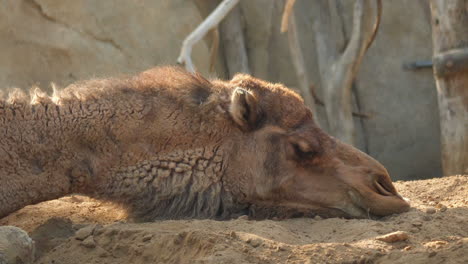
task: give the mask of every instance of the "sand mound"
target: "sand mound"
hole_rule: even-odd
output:
[[[317,219],[291,219],[283,221],[250,221],[244,218],[228,221],[197,220],[177,221],[165,221],[137,224],[125,223],[125,213],[117,207],[81,196],[72,196],[27,207],[1,220],[0,225],[13,225],[26,229],[36,242],[38,263],[264,263],[464,263],[468,263],[468,176],[454,176],[436,179],[395,183],[402,195],[410,199],[413,207],[409,212],[377,220]],[[389,233],[402,231],[396,234]]]

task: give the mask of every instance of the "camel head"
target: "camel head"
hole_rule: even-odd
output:
[[[294,92],[279,84],[272,84],[244,75],[236,75],[230,83],[233,87],[229,108],[229,114],[240,131],[233,141],[225,181],[226,188],[233,192],[245,202],[251,205],[251,213],[255,217],[285,217],[314,215],[365,218],[372,215],[383,216],[406,211],[410,206],[397,192],[386,169],[377,161],[363,152],[328,135],[316,125],[312,113],[304,104],[303,100]]]

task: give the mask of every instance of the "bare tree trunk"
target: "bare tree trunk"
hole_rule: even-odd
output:
[[[347,143],[354,144],[355,136],[352,114],[352,101],[351,92],[352,84],[355,78],[364,55],[374,38],[380,21],[380,16],[381,4],[380,0],[356,0],[354,6],[352,34],[344,52],[339,52],[338,47],[341,39],[336,32],[336,24],[337,19],[332,19],[333,13],[332,5],[336,6],[334,2],[321,0],[323,1],[314,1],[315,8],[318,12],[314,23],[314,27],[316,43],[322,86],[324,90],[324,98],[330,133],[341,140]]]
[[[247,54],[245,45],[244,34],[242,26],[242,15],[241,10],[239,6],[238,6],[233,8],[233,9],[220,24],[221,38],[226,64],[228,71],[230,77],[232,77],[237,73],[250,73]]]
[[[434,58],[434,73],[437,86],[440,117],[441,131],[442,165],[444,175],[464,174],[468,172],[468,1],[464,0],[431,0]]]

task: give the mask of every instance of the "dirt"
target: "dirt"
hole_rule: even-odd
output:
[[[148,223],[126,223],[124,211],[114,205],[75,195],[27,207],[1,220],[0,225],[14,225],[26,230],[37,243],[37,263],[61,263],[65,264],[80,263],[412,263],[468,263],[468,174],[427,180],[399,182],[394,183],[400,193],[411,200],[412,208],[409,212],[376,220],[368,219],[315,218],[311,219],[303,218],[283,220],[250,221],[244,217],[228,221],[198,220],[173,220]],[[396,231],[399,238],[382,241],[381,237],[392,237]]]

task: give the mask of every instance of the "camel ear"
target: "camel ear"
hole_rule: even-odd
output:
[[[237,87],[233,92],[231,96],[231,102],[229,108],[230,115],[240,128],[245,131],[251,131],[257,127],[260,115],[258,101],[254,94],[243,88]]]

